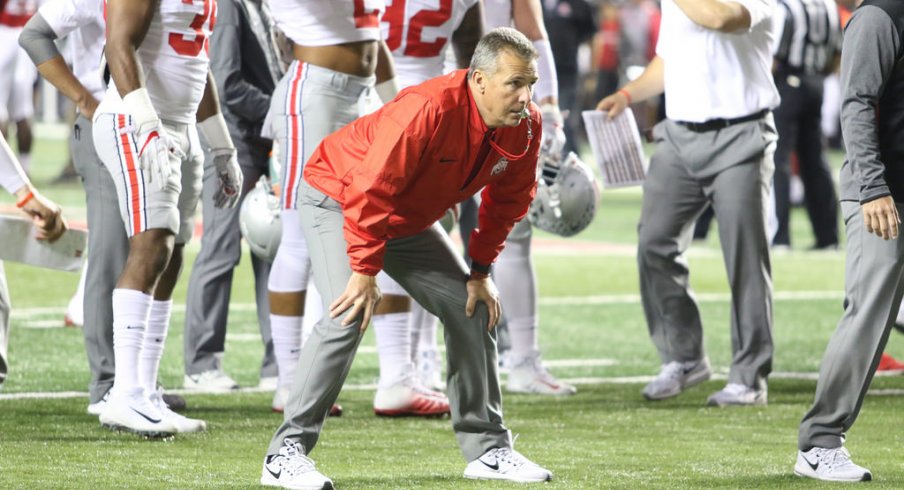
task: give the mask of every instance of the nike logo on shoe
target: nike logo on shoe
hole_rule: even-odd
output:
[[[499,466],[498,461],[494,462],[492,465],[481,459],[479,461],[486,466],[491,469],[495,471],[499,471]]]
[[[819,466],[819,462],[818,460],[814,463],[810,462],[807,458],[806,456],[802,456],[805,462],[810,466],[813,471],[817,470]]]
[[[130,407],[132,411],[139,415],[150,422],[155,424],[159,423],[163,420],[161,419],[155,419],[139,411],[134,408]]]
[[[282,472],[282,468],[280,466],[279,471],[274,472],[270,467],[269,464],[265,464],[265,468],[274,478],[278,480],[280,477]]]

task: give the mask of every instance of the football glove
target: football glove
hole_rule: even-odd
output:
[[[146,179],[150,182],[156,182],[157,189],[163,190],[172,171],[168,153],[172,150],[161,122],[151,103],[148,93],[144,87],[128,93],[123,99],[124,103],[131,115],[132,123],[121,131],[134,134],[137,144],[137,152],[140,166]]]
[[[210,149],[210,155],[216,170],[219,184],[214,196],[214,205],[218,208],[233,208],[238,201],[243,182],[243,176],[236,157],[236,151],[221,113],[218,113],[197,124],[199,131],[205,139]]]
[[[548,154],[552,156],[557,160],[560,159],[566,142],[566,137],[564,131],[564,120],[558,106],[554,104],[542,104],[541,110],[543,133],[543,140],[540,147]]]

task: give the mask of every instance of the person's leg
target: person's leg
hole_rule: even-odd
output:
[[[11,304],[3,263],[0,261],[0,387],[1,389],[7,376],[9,368],[8,350]]]
[[[776,76],[776,84],[782,96],[782,103],[774,112],[775,126],[779,135],[774,158],[774,192],[775,212],[778,228],[771,245],[790,246],[790,216],[791,202],[790,198],[791,166],[791,154],[797,147],[799,159],[801,157],[800,150],[797,146],[798,131],[803,130],[800,119],[800,100],[801,92],[800,88],[789,86],[785,77]]]
[[[772,170],[771,155],[767,153],[759,158],[724,170],[715,177],[711,185],[713,204],[719,228],[719,235],[732,296],[731,323],[733,360],[727,383],[744,386],[762,394],[756,403],[765,403],[766,378],[771,371],[773,352],[772,329],[772,289],[768,239],[766,235],[766,209]],[[740,147],[738,153],[745,153]]]
[[[202,200],[203,234],[201,240],[201,248],[195,261],[189,281],[187,294],[184,339],[185,387],[201,391],[218,391],[234,389],[239,386],[223,371],[222,367],[234,268],[238,265],[241,257],[241,235],[239,231],[239,217],[241,201],[233,208],[219,209],[214,204],[214,197],[219,188],[219,178],[212,160],[205,150],[203,175]],[[254,186],[262,172],[251,160],[248,146],[243,140],[234,140],[237,151],[237,157],[244,175],[242,197]]]
[[[117,279],[122,273],[129,251],[129,241],[121,220],[116,185],[94,147],[92,122],[80,115],[74,125],[70,140],[73,163],[82,180],[86,196],[88,226],[90,230],[88,241],[83,333],[91,378],[89,386],[89,404],[95,406],[94,412],[100,413],[97,405],[111,389],[114,381],[113,311],[111,298]]]
[[[511,345],[509,352],[510,366],[506,388],[511,392],[553,395],[570,395],[576,392],[574,386],[556,379],[542,365],[538,340],[538,331],[537,282],[531,255],[532,228],[529,220],[525,219],[515,225],[506,240],[506,244],[493,268],[493,278],[497,284],[505,318],[508,326]]]
[[[32,123],[34,116],[34,87],[38,77],[38,72],[25,50],[17,46],[17,57],[10,106],[10,120],[16,123],[16,133],[18,158],[26,172],[30,166],[33,140]],[[18,28],[20,34],[22,29]]]
[[[323,316],[302,348],[298,364],[298,373],[293,382],[285,409],[283,422],[272,438],[267,452],[268,456],[276,455],[287,441],[300,444],[304,454],[310,454],[318,441],[324,420],[336,399],[347,375],[361,338],[361,316],[349,326],[340,325],[343,317],[332,318]],[[340,205],[316,190],[303,183],[299,190],[299,209],[301,225],[311,252],[314,283],[322,295],[324,311],[328,311],[329,305],[344,292],[352,273],[347,255],[343,229],[344,218]]]
[[[866,231],[859,203],[844,201],[842,205],[846,232],[845,295],[844,312],[823,356],[813,404],[802,420],[799,431],[798,446],[802,452],[815,447],[837,448],[842,446],[844,434],[848,432],[856,420],[887,340],[904,292],[904,240],[886,240]],[[898,204],[898,213],[904,213],[904,206]]]
[[[821,114],[823,87],[822,77],[813,77],[813,80],[806,81],[802,87],[806,105],[800,116],[801,120],[797,137],[798,158],[800,166],[800,172],[805,191],[805,201],[815,237],[815,248],[820,249],[839,246],[838,227],[838,202],[831,170],[825,157],[824,138],[821,129]]]

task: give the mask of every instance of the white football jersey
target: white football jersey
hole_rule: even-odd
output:
[[[216,0],[160,0],[158,9],[155,13],[147,33],[137,52],[145,75],[145,84],[154,108],[161,119],[186,124],[194,124],[196,112],[206,85],[209,66],[208,48],[209,40],[216,19]],[[115,83],[111,80],[110,87],[105,95],[105,106],[114,107],[116,112],[127,112],[128,108],[123,108]]]
[[[67,38],[67,49],[71,49],[72,70],[75,76],[96,99],[100,101],[104,94],[105,86],[99,68],[104,44],[105,28],[103,0],[50,0],[42,5],[38,12],[54,32],[59,39]]]
[[[487,32],[498,27],[512,27],[512,0],[484,0],[484,25]]]
[[[442,75],[446,51],[449,47],[452,34],[460,25],[465,14],[479,0],[388,0],[381,23],[383,38],[393,55],[397,81],[401,88],[415,85],[434,77]]]
[[[7,0],[0,15],[0,25],[4,25],[12,27],[23,27],[27,22],[37,11],[40,5],[39,0]]]
[[[380,40],[380,18],[385,8],[385,0],[269,0],[270,10],[276,26],[295,44],[305,46],[327,46],[352,42],[376,40]]]

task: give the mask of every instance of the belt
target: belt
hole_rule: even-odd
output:
[[[755,113],[745,116],[729,119],[712,119],[702,122],[697,122],[675,121],[679,124],[694,132],[705,132],[723,129],[736,124],[758,120],[764,117],[769,111],[769,109],[764,109]]]

